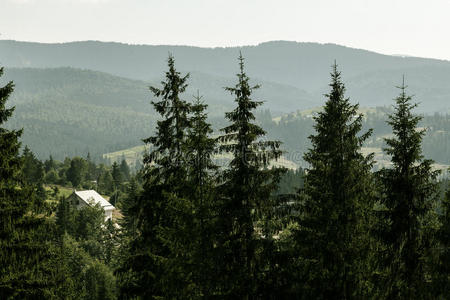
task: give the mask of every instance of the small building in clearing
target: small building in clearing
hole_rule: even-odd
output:
[[[93,206],[99,204],[104,210],[105,216],[105,220],[112,218],[112,213],[116,208],[94,190],[86,190],[84,191],[75,191],[69,196],[68,200],[74,205],[78,208],[82,208],[84,206],[89,205]]]

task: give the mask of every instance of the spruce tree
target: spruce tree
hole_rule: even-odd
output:
[[[252,94],[259,86],[250,86],[249,78],[244,71],[244,59],[240,53],[238,80],[235,86],[226,88],[235,98],[236,108],[224,116],[230,121],[230,125],[221,130],[225,133],[218,139],[221,143],[220,150],[233,156],[228,168],[223,172],[223,182],[219,188],[221,195],[219,203],[217,230],[220,234],[218,238],[217,254],[218,276],[220,283],[217,292],[223,297],[246,299],[256,297],[258,292],[258,274],[263,266],[257,265],[257,253],[262,239],[271,237],[264,237],[261,228],[255,227],[263,208],[269,204],[271,194],[275,189],[274,182],[279,172],[275,169],[268,169],[270,161],[281,157],[280,142],[263,140],[265,131],[255,123],[254,111],[263,102],[252,100]]]
[[[440,226],[437,232],[437,237],[438,243],[436,248],[437,250],[436,260],[433,271],[433,289],[434,291],[433,296],[439,299],[444,299],[448,295],[450,295],[450,189],[449,189],[442,200],[441,207],[441,213],[439,216]]]
[[[361,153],[361,147],[372,131],[361,134],[362,116],[357,113],[358,105],[352,105],[345,95],[345,88],[335,62],[331,75],[330,93],[325,95],[327,100],[323,109],[315,118],[315,134],[309,136],[312,146],[304,155],[304,159],[309,165],[304,178],[304,187],[300,192],[299,227],[295,232],[299,272],[296,276],[298,291],[304,299],[359,299],[365,297],[364,276],[368,273],[366,261],[368,221],[371,204],[371,172],[373,154],[365,157]]]
[[[120,166],[120,170],[123,176],[123,178],[126,182],[127,181],[130,179],[130,169],[125,159],[126,158],[122,158],[122,160]]]
[[[190,267],[193,274],[193,281],[195,288],[193,295],[198,298],[210,298],[214,292],[215,281],[214,266],[215,262],[212,254],[214,249],[215,229],[215,204],[214,200],[215,196],[215,186],[218,167],[212,162],[212,157],[216,149],[216,140],[209,136],[214,132],[207,120],[206,106],[202,101],[198,93],[191,110],[192,114],[187,134],[186,150],[188,154],[187,160],[188,166],[188,183],[189,188],[188,195],[193,207],[192,219],[193,221],[188,228],[191,241],[191,255],[190,259],[192,262]]]
[[[137,230],[140,234],[130,241],[129,255],[125,263],[133,273],[126,276],[133,278],[135,287],[131,294],[145,298],[158,297],[179,297],[188,292],[190,277],[179,264],[183,260],[184,252],[184,246],[189,240],[189,236],[183,236],[185,222],[191,217],[190,213],[191,209],[189,201],[185,200],[187,171],[186,164],[186,154],[183,150],[186,143],[186,129],[189,125],[190,104],[179,97],[186,90],[188,75],[182,76],[175,68],[174,58],[170,55],[168,61],[169,69],[166,73],[166,80],[161,82],[163,88],[150,87],[151,93],[160,100],[151,103],[161,118],[157,123],[156,134],[143,141],[151,145],[151,151],[144,156],[144,180],[143,191],[136,201],[137,208],[127,210],[135,214],[125,218],[136,218]]]
[[[104,168],[100,171],[100,173],[97,179],[97,186],[99,193],[106,194],[112,193],[114,190],[114,181],[110,171],[108,169]]]
[[[42,184],[44,175],[44,167],[42,161],[38,160],[29,148],[25,146],[22,156],[23,156],[23,167],[22,172],[24,179],[27,183],[37,185]]]
[[[74,215],[74,205],[65,197],[60,197],[55,214],[56,218],[56,223],[58,238],[62,238],[66,233],[72,233],[74,230],[73,226],[75,222],[73,221]]]
[[[128,299],[136,297],[139,293],[140,288],[138,286],[141,275],[136,273],[133,269],[133,265],[138,262],[135,259],[137,249],[141,246],[139,236],[138,226],[140,221],[138,217],[141,212],[140,209],[140,202],[141,188],[135,178],[132,178],[127,188],[127,195],[121,206],[121,211],[124,217],[118,221],[122,229],[119,232],[119,240],[120,240],[118,252],[118,268],[116,268],[115,273],[120,288],[119,295],[119,299]]]
[[[23,164],[21,172],[23,177],[23,179],[26,184],[34,189],[34,194],[42,200],[45,200],[47,196],[43,185],[44,179],[44,172],[43,163],[37,159],[31,150],[26,146],[25,147],[22,156],[23,160]]]
[[[57,166],[56,167],[56,163],[53,158],[52,155],[50,155],[48,161],[47,159],[44,163],[44,169],[46,173],[50,172],[51,170],[55,170]]]
[[[428,224],[431,218],[437,195],[437,189],[436,178],[439,172],[432,170],[432,160],[423,158],[421,144],[425,131],[417,128],[422,117],[413,114],[413,109],[418,105],[411,103],[412,98],[406,94],[406,87],[403,80],[400,94],[395,100],[394,113],[389,116],[388,124],[392,127],[394,137],[385,139],[387,146],[383,151],[391,157],[392,167],[383,169],[378,172],[378,176],[382,185],[382,193],[380,199],[382,206],[378,213],[380,220],[380,240],[385,247],[379,256],[384,267],[382,272],[381,285],[382,296],[391,299],[403,299],[426,298],[426,285],[429,272],[426,263],[426,258],[430,253],[433,243],[431,235],[426,233]]]
[[[86,160],[80,157],[74,157],[70,162],[70,166],[67,170],[66,173],[66,178],[71,182],[73,187],[75,188],[81,185],[83,182],[85,178],[87,168],[87,164]]]
[[[5,123],[12,115],[14,108],[7,108],[6,103],[15,86],[10,82],[0,88],[0,299],[19,298],[23,299],[30,298],[42,299],[51,297],[53,282],[53,270],[49,263],[50,249],[49,235],[50,229],[45,215],[41,214],[45,208],[44,201],[35,195],[32,187],[23,182],[21,172],[23,165],[23,160],[19,155],[20,144],[19,139],[23,130],[9,130],[4,127]],[[0,68],[0,77],[3,73],[3,68]]]
[[[114,162],[112,166],[111,174],[113,179],[114,190],[116,191],[120,186],[123,180],[123,175],[120,169],[120,167],[118,163],[116,162]]]

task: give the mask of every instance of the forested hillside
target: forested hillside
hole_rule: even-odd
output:
[[[222,117],[223,112],[232,108],[232,99],[223,88],[232,82],[235,71],[228,62],[237,54],[238,48],[206,48],[175,46],[143,46],[89,41],[60,44],[43,44],[2,40],[0,44],[0,62],[8,66],[1,84],[13,79],[16,86],[10,105],[16,105],[17,113],[8,123],[9,128],[25,128],[23,139],[24,144],[30,146],[39,158],[44,159],[51,154],[58,159],[90,152],[93,157],[99,157],[103,154],[142,145],[141,139],[149,132],[156,121],[155,113],[148,104],[153,100],[147,86],[157,84],[168,52],[176,55],[180,71],[190,72],[189,85],[183,97],[189,101],[198,91],[209,106],[209,118],[215,131],[226,124]],[[410,89],[420,103],[418,110],[427,114],[422,126],[430,127],[423,146],[426,153],[439,162],[448,163],[448,134],[446,116],[433,116],[434,112],[449,113],[448,102],[450,98],[450,62],[439,60],[381,55],[373,52],[328,44],[300,43],[277,41],[239,48],[249,60],[250,74],[253,82],[261,84],[261,88],[255,91],[255,98],[265,102],[264,110],[269,110],[269,117],[258,114],[271,137],[281,140],[290,152],[307,150],[307,139],[293,141],[291,133],[302,132],[306,138],[311,131],[311,119],[306,116],[299,118],[288,113],[320,107],[323,95],[328,90],[326,77],[330,63],[335,60],[342,65],[351,101],[360,103],[365,108],[384,107],[389,109],[396,85],[404,73]],[[384,134],[383,125],[374,126],[373,146],[378,148],[382,145],[375,141]],[[367,118],[368,124],[382,124],[383,120],[375,120],[373,115]],[[284,115],[281,122],[270,120]]]
[[[105,73],[69,68],[45,69],[35,69],[31,68],[19,69],[6,69],[6,75],[1,81],[14,80],[16,91],[12,98],[11,104],[17,107],[17,113],[7,125],[13,128],[25,127],[24,143],[30,146],[40,158],[46,158],[52,153],[57,159],[89,152],[96,156],[104,153],[122,149],[137,145],[156,121],[153,110],[148,105],[152,99],[148,91],[149,83],[113,76]],[[230,78],[206,75],[201,73],[193,73],[189,80],[193,87],[187,91],[186,97],[191,98],[199,90],[211,108],[210,118],[214,120],[217,127],[224,110],[230,109],[232,101],[222,88],[231,82]],[[262,100],[275,112],[285,113],[300,107],[306,108],[314,105],[310,95],[294,87],[263,81],[264,88],[256,95]]]
[[[93,155],[106,151],[111,151],[121,147],[128,147],[136,144],[151,127],[152,113],[148,106],[147,92],[143,83],[120,78],[102,73],[64,68],[51,70],[31,69],[8,70],[7,80],[14,80],[17,92],[11,102],[17,109],[17,113],[7,126],[14,128],[25,127],[24,143],[30,146],[40,158],[47,158],[51,153],[55,158],[62,159],[66,156],[85,155],[89,152]]]
[[[389,104],[395,89],[391,82],[398,82],[399,78],[405,73],[410,89],[424,102],[418,110],[429,112],[448,110],[445,101],[450,94],[448,85],[450,73],[450,62],[441,60],[383,55],[368,51],[331,44],[303,43],[280,41],[268,42],[253,46],[222,48],[205,48],[182,46],[166,46],[132,45],[91,41],[59,44],[45,44],[2,40],[0,44],[0,62],[7,67],[31,67],[35,68],[72,67],[100,71],[124,77],[149,81],[156,79],[164,70],[164,60],[169,52],[176,55],[180,70],[184,72],[198,72],[210,76],[231,78],[236,71],[227,62],[233,59],[239,50],[249,59],[250,75],[259,82],[269,81],[298,88],[314,96],[311,100],[316,102],[327,89],[327,76],[330,64],[335,60],[342,65],[351,99],[360,103],[364,106],[380,106]]]
[[[361,108],[346,97],[344,81],[336,63],[332,66],[330,89],[324,96],[322,108],[273,117],[254,96],[261,87],[251,81],[245,70],[244,57],[239,55],[236,79],[226,89],[234,100],[215,131],[208,117],[208,108],[199,93],[191,99],[183,97],[189,91],[189,76],[176,70],[174,56],[168,56],[168,70],[160,82],[150,86],[154,112],[139,111],[139,104],[127,107],[129,115],[117,112],[114,90],[122,79],[109,76],[111,93],[98,100],[84,96],[82,91],[102,91],[95,88],[103,74],[77,70],[78,74],[88,73],[91,79],[73,86],[70,82],[80,82],[70,69],[57,69],[53,81],[66,77],[68,96],[62,103],[43,97],[33,107],[45,120],[51,117],[37,107],[67,106],[69,111],[85,107],[85,113],[97,107],[88,117],[102,109],[113,116],[125,116],[123,122],[137,115],[148,121],[147,137],[143,141],[147,146],[140,168],[130,168],[124,155],[110,166],[95,162],[89,154],[85,157],[39,160],[28,147],[21,151],[21,131],[3,126],[16,112],[7,101],[14,91],[13,81],[0,86],[0,234],[0,299],[374,299],[444,299],[449,293],[449,232],[450,196],[448,182],[422,149],[427,138],[439,140],[448,133],[449,116],[442,114],[424,117],[416,114],[416,106],[403,81],[391,108]],[[72,189],[96,189],[114,205],[116,210],[112,218],[106,217],[102,208],[92,202],[82,206],[70,196]],[[123,126],[113,137],[106,134],[114,124],[88,120],[83,127],[81,118],[68,120],[83,130],[100,125],[97,135],[115,138],[126,134],[130,127]],[[306,169],[288,170],[276,164],[287,151],[300,156],[308,164]],[[377,149],[392,163],[374,169],[380,158],[366,149]],[[228,158],[223,166],[217,165],[214,157],[218,154]],[[278,135],[285,136],[285,144],[280,143]],[[31,85],[35,92],[46,91]]]
[[[267,130],[269,137],[278,139],[282,141],[287,153],[286,158],[293,160],[302,161],[301,156],[311,146],[308,138],[314,131],[313,126],[314,122],[313,118],[321,109],[302,111],[284,115],[279,117],[273,118],[269,111],[259,114],[259,119]],[[425,129],[424,142],[422,146],[425,155],[431,158],[441,164],[450,164],[450,115],[437,113],[432,115],[426,115],[419,123],[420,128]],[[376,149],[380,152],[385,145],[384,139],[390,135],[390,130],[386,122],[388,119],[388,114],[392,112],[392,107],[380,107],[376,108],[363,108],[359,112],[365,114],[362,123],[364,129],[373,129],[373,135],[362,145],[372,151]],[[387,157],[380,157],[380,159],[387,160]]]
[[[263,126],[267,132],[267,137],[274,139],[280,140],[283,144],[284,153],[280,164],[286,167],[291,168],[306,167],[306,163],[303,159],[303,155],[311,145],[308,138],[314,131],[314,117],[322,109],[316,108],[317,109],[306,110],[274,117],[269,110],[261,111],[256,113],[257,122]],[[424,143],[421,145],[425,155],[433,159],[436,163],[435,167],[444,170],[450,165],[450,114],[436,114],[432,115],[428,115],[423,118],[419,124],[421,128],[425,128]],[[362,122],[364,130],[373,129],[373,134],[364,144],[362,148],[363,152],[368,153],[375,152],[377,161],[374,167],[379,168],[389,164],[389,157],[383,154],[382,149],[386,146],[383,138],[390,137],[390,129],[386,122],[388,118],[388,114],[392,112],[392,108],[388,107],[380,107],[376,108],[363,108],[358,111],[364,115]],[[119,162],[125,156],[129,164],[135,165],[136,160],[142,159],[144,151],[144,146],[137,146],[116,151],[104,154],[104,158]],[[220,164],[228,159],[225,157],[216,156],[215,159]]]
[[[93,157],[100,157],[102,154],[121,150],[141,144],[141,140],[151,129],[156,119],[154,112],[148,105],[152,99],[148,90],[149,83],[115,76],[100,72],[70,68],[42,69],[27,68],[21,69],[9,68],[1,82],[14,79],[16,92],[11,98],[10,105],[15,105],[18,113],[7,123],[10,128],[25,128],[23,139],[24,144],[30,146],[39,158],[44,159],[51,155],[60,160],[67,156],[84,155],[90,152]],[[265,111],[257,114],[258,120],[267,128],[269,136],[283,142],[291,160],[301,166],[300,156],[308,147],[307,137],[312,131],[312,116],[315,110],[304,110],[315,106],[320,100],[320,96],[314,96],[291,86],[262,81],[262,88],[254,92],[256,98],[265,102]],[[226,124],[221,116],[223,111],[231,108],[232,101],[222,87],[230,84],[231,78],[210,75],[193,72],[189,79],[190,86],[184,96],[188,99],[199,91],[210,108],[209,118],[216,130]],[[440,163],[448,164],[449,150],[448,115],[427,115],[420,125],[428,128],[424,146],[425,153]],[[371,139],[370,147],[382,148],[382,136],[389,130],[384,122],[390,108],[386,108],[366,109],[367,117],[364,121],[365,126],[374,128],[374,135]],[[445,89],[439,89],[439,83],[433,83],[429,78],[430,87],[440,91],[443,105],[447,98]],[[385,102],[390,100],[396,87],[390,86],[391,94],[376,93],[377,98]],[[386,87],[390,82],[395,82],[394,74],[385,80]],[[354,86],[355,91],[361,90],[367,85]],[[304,134],[304,139],[294,138],[297,133]],[[414,96],[425,105],[423,98]],[[424,94],[429,90],[425,89],[419,94]],[[300,113],[289,113],[299,109]]]

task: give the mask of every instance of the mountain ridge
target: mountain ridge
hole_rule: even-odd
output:
[[[56,44],[50,44],[0,40],[0,64],[11,67],[62,67],[66,66],[101,71],[128,78],[146,80],[157,78],[165,71],[165,62],[170,51],[175,57],[178,69],[183,72],[196,71],[218,75],[233,76],[237,71],[237,57],[240,49],[246,59],[247,69],[250,76],[257,76],[264,80],[290,85],[306,90],[318,88],[327,77],[332,64],[336,59],[343,72],[349,77],[365,72],[382,69],[400,69],[415,66],[432,65],[450,65],[450,61],[423,58],[407,57],[399,57],[333,44],[303,43],[283,41],[266,42],[253,46],[210,48],[191,46],[141,45],[134,45],[112,42],[85,41]]]
[[[30,44],[53,45],[78,44],[79,43],[91,43],[114,44],[128,46],[138,46],[161,47],[181,47],[190,48],[209,49],[213,50],[218,49],[231,49],[235,48],[237,49],[247,47],[255,47],[276,44],[312,45],[325,46],[335,46],[343,48],[361,51],[374,54],[393,57],[408,58],[432,60],[450,63],[450,60],[438,58],[417,56],[415,55],[397,53],[389,54],[379,52],[372,50],[343,45],[342,44],[325,42],[326,43],[314,42],[304,42],[289,40],[272,40],[260,42],[254,45],[250,44],[227,46],[211,46],[213,47],[182,44],[149,44],[129,43],[117,41],[88,40],[82,40],[63,42],[42,42],[8,39],[4,39],[0,41],[17,43]]]
[[[149,84],[159,86],[166,71],[167,50],[173,50],[178,72],[191,74],[186,101],[198,91],[209,106],[208,111],[216,129],[226,124],[223,113],[233,108],[233,97],[222,88],[234,85],[236,80],[238,47],[208,49],[191,46],[133,46],[115,43],[83,42],[55,45],[0,40],[0,66],[6,66],[6,71],[1,83],[12,79],[17,85],[9,104],[18,106],[11,124],[14,128],[25,127],[24,144],[28,144],[41,158],[59,152],[60,157],[85,152],[106,153],[136,145],[141,139],[150,135],[155,119],[150,103],[152,97],[148,89]],[[255,99],[264,101],[263,110],[269,109],[274,116],[323,105],[324,95],[328,90],[330,67],[336,57],[351,101],[365,107],[390,106],[398,93],[396,87],[405,73],[407,79],[408,93],[418,95],[413,100],[421,102],[417,111],[421,113],[450,112],[450,62],[423,58],[397,57],[331,44],[284,42],[279,41],[244,47],[246,70],[253,84],[262,84],[262,88],[254,92]],[[65,143],[49,143],[57,138]]]

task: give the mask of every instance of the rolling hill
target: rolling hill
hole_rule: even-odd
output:
[[[280,41],[267,42],[254,46],[219,48],[204,48],[185,46],[169,46],[133,45],[90,41],[55,44],[48,44],[0,40],[0,65],[18,68],[28,67],[39,68],[71,67],[106,72],[117,76],[149,82],[160,79],[166,68],[166,60],[169,52],[175,55],[177,67],[180,71],[202,74],[207,77],[232,78],[237,71],[237,57],[240,51],[245,55],[247,72],[255,81],[272,82],[298,89],[310,96],[309,100],[318,103],[329,82],[330,67],[336,59],[343,73],[343,78],[348,87],[348,96],[366,106],[379,106],[388,104],[396,94],[394,87],[400,83],[402,75],[406,75],[408,85],[412,93],[419,95],[424,105],[419,108],[424,112],[448,111],[447,101],[449,97],[450,61],[412,57],[390,56],[368,51],[331,44],[303,43]]]
[[[268,109],[274,117],[291,112],[321,106],[324,100],[323,94],[328,91],[330,65],[336,60],[340,66],[349,98],[365,107],[390,106],[398,93],[395,87],[405,74],[410,92],[420,104],[417,112],[450,112],[450,62],[441,60],[383,55],[377,53],[330,44],[300,43],[280,41],[264,43],[257,46],[222,48],[203,48],[183,46],[155,46],[97,42],[93,41],[58,44],[46,44],[0,40],[0,65],[6,66],[6,73],[0,80],[0,85],[11,79],[17,86],[9,104],[17,107],[15,115],[7,126],[18,128],[24,127],[23,143],[31,147],[41,159],[51,154],[60,159],[65,156],[84,155],[89,151],[93,156],[139,145],[142,139],[152,134],[156,118],[150,104],[152,97],[148,89],[148,85],[159,85],[164,75],[168,53],[173,53],[176,59],[177,69],[183,73],[190,72],[189,88],[183,97],[188,100],[199,91],[208,106],[210,120],[216,129],[225,125],[224,112],[233,109],[233,99],[222,87],[233,85],[238,67],[236,57],[241,50],[246,58],[246,69],[254,84],[261,84],[262,88],[254,92],[255,99],[264,101],[263,110]],[[297,147],[299,136],[288,132],[302,132],[301,138],[306,140],[310,121],[297,123],[294,117],[291,123],[284,123],[276,127],[267,123],[270,137],[282,139],[289,148]],[[434,142],[438,143],[441,139],[435,137]],[[431,151],[436,147],[427,145]],[[301,142],[302,150],[306,142]],[[446,137],[441,144],[445,146]]]
[[[139,144],[141,139],[147,137],[152,133],[156,119],[150,103],[153,98],[147,86],[152,85],[159,85],[159,81],[147,82],[124,78],[101,72],[71,68],[40,69],[36,68],[7,68],[5,76],[1,78],[0,85],[12,79],[15,84],[15,90],[8,104],[16,106],[16,111],[8,126],[25,129],[23,139],[24,144],[29,145],[39,157],[46,158],[51,154],[60,159],[77,154],[99,154],[125,148]],[[191,85],[184,96],[187,101],[199,90],[208,106],[211,120],[217,127],[224,123],[224,112],[233,109],[233,99],[222,87],[234,84],[234,79],[193,72],[189,81]],[[266,102],[265,107],[283,114],[299,107],[309,107],[314,105],[309,94],[294,87],[270,82],[261,82],[263,87],[255,93],[255,97]]]

